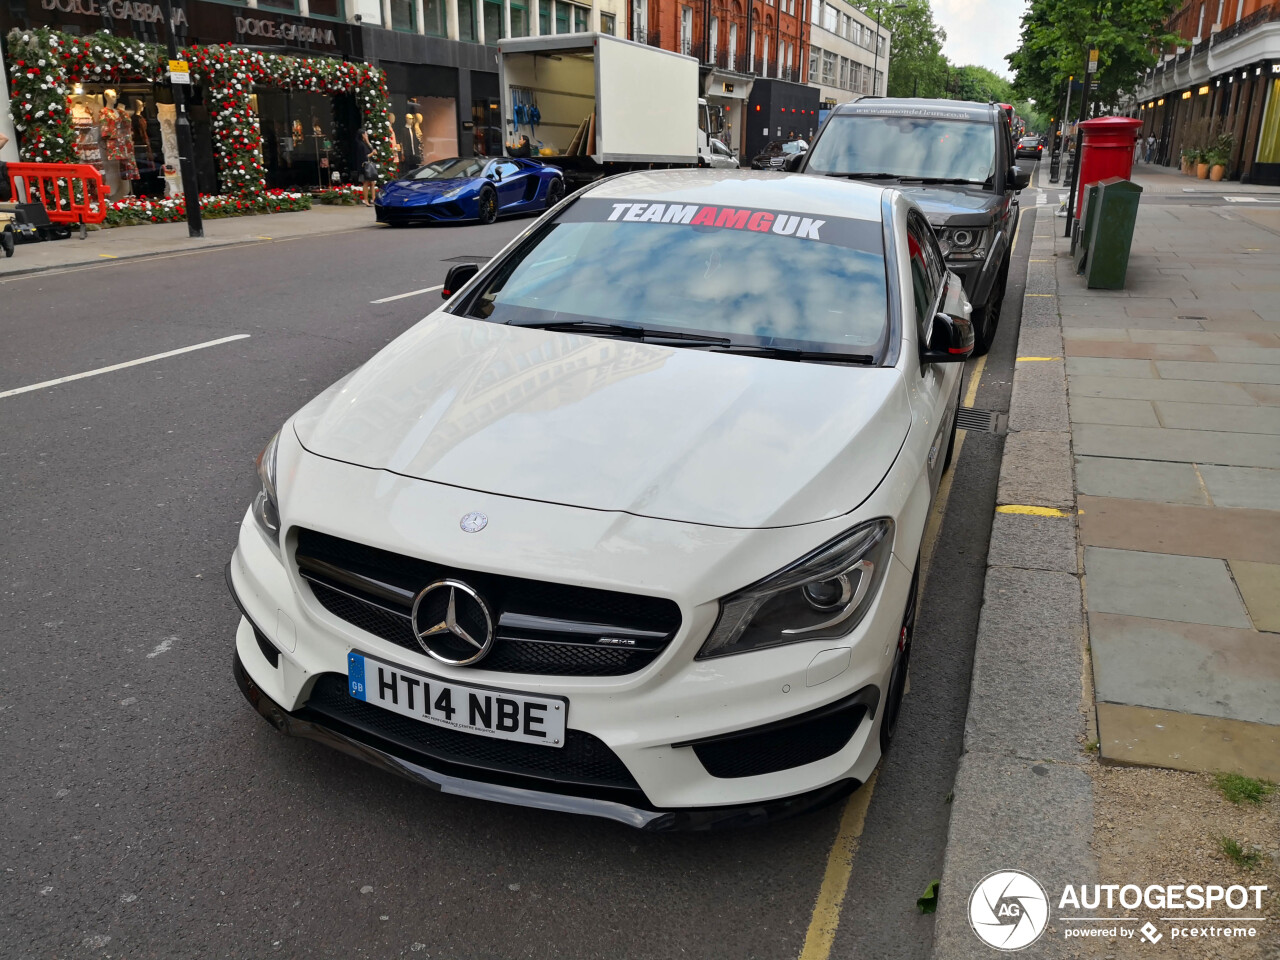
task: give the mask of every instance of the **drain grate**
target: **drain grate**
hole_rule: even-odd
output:
[[[963,407],[957,412],[956,419],[957,428],[971,431],[986,432],[995,434],[1003,432],[1007,421],[1005,415],[995,411]]]
[[[448,263],[470,263],[485,264],[492,258],[488,256],[468,255],[461,255],[445,259],[441,262]]]

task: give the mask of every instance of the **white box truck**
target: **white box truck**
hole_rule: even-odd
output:
[[[691,57],[597,32],[501,40],[498,45],[499,75],[504,141],[511,144],[528,135],[535,157],[564,169],[571,186],[630,169],[713,165],[710,141],[722,127],[722,113],[699,97],[699,62]]]

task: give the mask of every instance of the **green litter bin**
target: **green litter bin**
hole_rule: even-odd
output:
[[[1085,269],[1085,262],[1088,248],[1089,234],[1092,223],[1097,211],[1097,202],[1100,191],[1100,183],[1091,183],[1085,189],[1085,199],[1083,204],[1081,221],[1075,225],[1072,234],[1071,250],[1077,274],[1083,273]]]
[[[1095,210],[1088,223],[1088,240],[1084,272],[1088,289],[1120,289],[1124,287],[1133,235],[1142,188],[1128,180],[1113,178],[1100,182]]]

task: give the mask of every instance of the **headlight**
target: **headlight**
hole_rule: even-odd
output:
[[[740,653],[791,643],[843,637],[855,628],[870,607],[885,576],[892,550],[893,520],[881,518],[857,526],[785,568],[723,599],[719,620],[697,656],[701,659]]]
[[[940,243],[944,257],[952,259],[985,259],[989,231],[978,228],[961,227],[942,231],[944,239]]]
[[[448,200],[456,198],[462,195],[468,188],[467,184],[462,185],[441,193],[437,198],[441,200]]]
[[[276,487],[278,445],[279,441],[279,431],[269,441],[257,458],[256,467],[261,486],[259,491],[252,504],[252,513],[260,528],[274,544],[279,545],[280,525]]]

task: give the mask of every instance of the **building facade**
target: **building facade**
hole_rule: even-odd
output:
[[[809,54],[808,83],[819,88],[824,109],[864,96],[883,96],[886,90],[890,36],[874,19],[845,0],[811,0],[811,29]]]
[[[1157,161],[1177,167],[1183,149],[1208,147],[1224,135],[1230,135],[1232,144],[1227,169],[1227,178],[1260,183],[1280,184],[1280,2],[1276,0],[1186,0],[1170,19],[1165,28],[1183,39],[1180,44],[1162,51],[1160,63],[1145,76],[1127,113],[1144,121],[1141,136],[1157,138]]]

